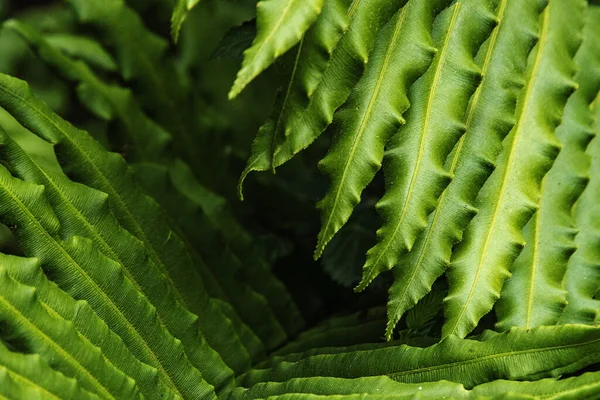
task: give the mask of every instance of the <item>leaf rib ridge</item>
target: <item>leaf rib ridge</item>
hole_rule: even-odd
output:
[[[434,2],[426,3],[409,1],[382,30],[371,55],[365,73],[350,95],[349,99],[335,115],[332,127],[336,132],[334,142],[328,154],[319,164],[321,170],[331,178],[331,184],[328,192],[318,206],[321,210],[322,225],[314,258],[319,258],[327,244],[348,219],[353,209],[360,200],[360,194],[372,179],[381,166],[385,142],[404,121],[402,115],[410,105],[406,93],[413,82],[424,73],[431,62],[435,50],[432,45],[430,35]]]
[[[397,264],[400,256],[410,251],[418,237],[427,227],[427,216],[435,209],[438,198],[452,177],[444,169],[444,161],[464,132],[463,118],[469,99],[479,84],[481,76],[473,58],[478,48],[489,35],[496,21],[491,10],[477,10],[477,3],[457,2],[437,16],[434,26],[434,42],[439,49],[430,68],[410,89],[409,96],[412,106],[408,111],[407,122],[387,143],[384,161],[384,170],[386,182],[386,192],[376,206],[384,224],[378,232],[378,243],[368,251],[362,279],[356,290],[362,290],[380,273],[390,269]],[[475,18],[466,18],[466,13]],[[442,99],[448,103],[441,103]]]
[[[512,276],[503,289],[505,319],[498,325],[504,329],[513,326],[531,327],[556,324],[567,303],[567,294],[563,286],[563,281],[569,260],[576,249],[575,238],[577,232],[572,212],[573,206],[584,190],[588,180],[589,160],[585,152],[592,137],[590,133],[592,120],[589,107],[593,98],[586,93],[596,93],[600,88],[600,79],[579,72],[573,77],[579,88],[568,98],[562,122],[555,133],[561,144],[562,148],[554,164],[542,181],[540,207],[523,230],[526,246],[514,263]],[[580,67],[591,61],[595,48],[584,40],[575,57],[575,62],[581,71],[586,71]],[[584,11],[585,3],[581,2],[574,11],[584,20]],[[521,300],[523,293],[527,293],[526,301]]]
[[[524,246],[521,230],[538,207],[541,180],[552,165],[561,148],[554,134],[554,130],[559,124],[567,98],[576,89],[572,79],[574,68],[572,58],[579,45],[577,38],[568,39],[560,31],[569,27],[561,18],[567,18],[559,3],[552,0],[545,9],[543,2],[527,4],[530,8],[521,10],[525,29],[535,33],[531,20],[541,12],[540,38],[529,58],[526,85],[517,102],[517,121],[510,133],[504,140],[497,167],[478,195],[477,206],[480,210],[466,230],[464,238],[454,252],[448,274],[450,289],[446,302],[445,311],[447,320],[442,332],[444,337],[453,333],[463,337],[475,327],[480,318],[488,312],[499,297],[504,280],[510,276],[510,268]],[[566,53],[570,59],[558,61],[558,56]]]

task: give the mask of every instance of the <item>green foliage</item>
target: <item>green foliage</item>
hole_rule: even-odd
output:
[[[263,0],[259,1],[209,0],[70,0],[43,7],[11,2],[2,8],[0,87],[0,399],[394,399],[599,398],[600,328],[600,7],[585,0]],[[243,203],[237,200],[249,172],[277,169],[278,175],[256,174]]]

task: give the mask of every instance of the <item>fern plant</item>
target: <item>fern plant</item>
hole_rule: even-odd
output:
[[[265,0],[255,1],[186,0],[71,0],[35,6],[6,2],[0,45],[5,56],[0,65],[0,360],[0,399],[222,399],[600,398],[600,205],[600,7],[585,0]],[[305,255],[316,239],[315,259],[323,258],[323,269],[341,283],[356,283],[356,293],[334,282]],[[255,175],[243,204],[236,199],[249,172],[278,169],[278,175]]]

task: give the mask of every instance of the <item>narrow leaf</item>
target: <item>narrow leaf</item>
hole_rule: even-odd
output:
[[[398,264],[399,256],[411,250],[417,238],[427,226],[427,216],[435,209],[439,197],[450,182],[451,176],[444,168],[446,158],[465,131],[463,119],[471,96],[480,83],[481,72],[474,60],[476,52],[490,33],[496,22],[493,10],[489,5],[479,7],[478,2],[457,2],[439,15],[434,23],[433,36],[434,45],[439,49],[428,72],[420,78],[410,90],[409,97],[412,105],[408,112],[406,124],[395,133],[387,144],[384,165],[386,192],[376,206],[384,224],[378,231],[378,243],[368,251],[361,282],[356,289],[361,291],[380,273],[391,269]]]
[[[329,241],[347,221],[356,205],[360,202],[361,193],[374,177],[381,166],[385,143],[404,121],[402,115],[410,105],[407,95],[408,89],[417,78],[422,75],[430,64],[435,50],[432,45],[430,35],[435,3],[429,2],[409,1],[383,29],[377,41],[364,75],[352,92],[347,102],[336,112],[332,127],[337,133],[327,156],[319,164],[320,169],[331,178],[331,184],[327,193],[318,205],[321,211],[321,225],[315,257],[319,259]]]
[[[436,210],[430,215],[427,228],[418,238],[410,252],[399,257],[398,264],[393,270],[395,278],[389,293],[387,338],[405,312],[416,304],[431,288],[435,280],[444,273],[450,262],[453,246],[462,239],[463,232],[475,214],[476,195],[492,173],[497,155],[502,150],[502,141],[514,124],[514,114],[518,92],[521,86],[519,77],[524,75],[527,57],[533,45],[534,38],[523,26],[522,10],[518,2],[503,0],[496,3],[495,14],[500,22],[478,53],[476,59],[483,75],[482,82],[471,99],[465,117],[466,131],[446,161],[446,169],[454,178],[441,196]],[[505,63],[511,63],[511,70],[504,68]]]
[[[501,318],[498,325],[501,329],[507,329],[512,326],[532,327],[555,324],[567,304],[567,292],[562,284],[569,260],[576,249],[575,237],[577,233],[576,224],[572,211],[575,203],[584,190],[589,180],[590,159],[585,153],[593,134],[593,116],[589,106],[600,89],[600,76],[589,72],[600,71],[600,62],[598,40],[595,35],[600,32],[600,21],[588,13],[585,39],[575,58],[579,69],[574,79],[578,83],[578,88],[568,101],[566,106],[562,124],[556,129],[556,135],[563,147],[554,164],[542,182],[540,207],[524,229],[525,248],[513,266],[513,275],[507,282],[502,292],[502,297],[498,304],[498,311]]]
[[[290,379],[308,377],[328,377],[351,378],[385,375],[399,382],[413,383],[432,382],[447,380],[462,384],[467,388],[498,379],[539,379],[545,377],[556,377],[600,361],[600,329],[581,325],[564,325],[556,327],[543,327],[532,330],[514,329],[502,334],[491,334],[482,341],[469,340],[451,336],[436,345],[426,348],[409,347],[405,345],[353,352],[318,355],[292,362],[281,362],[266,370],[252,370],[240,377],[239,382],[243,387],[250,387],[260,382],[283,382]]]
[[[280,56],[285,53],[300,41],[305,33],[320,14],[324,4],[325,0],[263,0],[257,3],[257,35],[251,47],[245,52],[242,66],[229,94],[230,99],[234,98],[257,76],[270,65]]]
[[[560,122],[566,101],[577,85],[572,80],[575,70],[573,57],[580,44],[579,36],[575,32],[582,28],[581,19],[571,17],[574,12],[583,13],[582,1],[550,0],[550,5],[543,11],[544,1],[521,3],[522,28],[534,36],[539,33],[539,41],[530,55],[525,86],[518,100],[516,113],[517,122],[503,143],[503,150],[498,159],[496,169],[483,187],[477,202],[478,213],[466,230],[463,241],[455,249],[448,272],[449,290],[445,308],[446,322],[443,329],[443,337],[453,334],[463,337],[473,330],[481,318],[490,311],[499,297],[505,279],[510,276],[510,268],[524,246],[521,230],[538,208],[542,178],[550,168],[560,150],[560,145],[553,132]],[[536,23],[542,10],[541,19]]]

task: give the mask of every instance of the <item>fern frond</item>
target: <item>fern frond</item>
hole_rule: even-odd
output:
[[[577,323],[598,324],[600,312],[600,302],[597,297],[600,285],[600,255],[598,250],[600,246],[600,217],[600,211],[597,200],[600,193],[600,181],[598,171],[600,171],[600,142],[598,134],[600,133],[599,114],[598,98],[595,103],[596,136],[590,145],[588,152],[592,158],[591,168],[593,172],[588,186],[575,206],[575,216],[579,232],[575,240],[577,250],[569,261],[564,281],[565,287],[568,291],[567,298],[568,303],[558,322],[563,323]]]
[[[102,254],[119,263],[123,268],[123,272],[137,290],[144,294],[152,306],[156,309],[158,320],[169,330],[172,335],[181,341],[191,361],[206,374],[208,380],[218,386],[222,386],[232,379],[233,374],[223,362],[215,350],[223,352],[223,357],[234,370],[243,371],[249,367],[249,360],[244,360],[242,346],[232,329],[230,321],[211,303],[206,295],[198,294],[203,309],[201,319],[184,308],[177,299],[169,282],[157,267],[148,257],[143,244],[128,232],[121,228],[109,210],[106,195],[72,182],[65,177],[43,168],[25,153],[17,144],[4,134],[0,133],[0,156],[16,176],[27,181],[43,185],[46,190],[46,196],[53,207],[61,226],[61,233],[64,237],[79,236],[90,238]],[[232,360],[229,351],[238,348],[239,354]],[[209,343],[205,341],[200,331],[208,333]],[[209,359],[211,368],[203,367]]]
[[[59,239],[60,224],[45,198],[44,187],[13,178],[3,166],[0,170],[2,206],[0,216],[11,225],[26,254],[40,259],[45,270],[55,283],[75,299],[88,301],[97,313],[125,342],[127,346],[138,359],[156,368],[160,373],[160,379],[178,395],[209,395],[213,388],[203,380],[199,371],[189,363],[182,346],[157,320],[156,311],[125,275],[121,266],[98,252],[89,239],[72,235],[65,241]]]
[[[592,131],[595,136],[587,149],[587,153],[591,161],[588,185],[575,205],[573,212],[578,232],[575,241],[577,249],[569,261],[563,283],[567,292],[567,305],[559,319],[559,323],[597,323],[600,307],[600,301],[596,300],[600,285],[600,208],[598,202],[600,191],[600,96],[597,96],[590,108],[589,113],[586,117],[593,127]],[[592,80],[596,82],[600,77],[600,42],[598,38],[600,34],[600,7],[590,7],[587,16],[584,45],[594,48],[589,52],[590,60],[581,60],[581,65],[586,67],[580,71],[581,80]],[[584,92],[581,96],[588,99],[593,93]],[[592,85],[582,85],[580,90],[594,86]]]
[[[470,390],[466,390],[463,385],[446,381],[409,384],[397,382],[385,377],[372,377],[351,379],[333,378],[300,378],[281,383],[270,382],[258,384],[249,389],[238,388],[234,393],[233,399],[257,399],[261,398],[298,400],[319,399],[352,400],[370,400],[391,399],[403,400],[436,398],[467,399],[495,399],[502,398],[527,399],[540,398],[557,400],[595,398],[600,394],[600,373],[590,372],[580,376],[559,380],[549,378],[536,381],[519,381],[498,380],[477,386]]]
[[[583,325],[564,325],[555,327],[541,327],[533,330],[513,329],[505,333],[492,335],[481,341],[462,339],[452,336],[433,346],[426,348],[409,347],[405,345],[345,353],[317,355],[294,362],[281,362],[266,370],[251,370],[239,378],[240,386],[250,387],[261,382],[283,382],[294,378],[313,377],[328,377],[351,378],[385,375],[399,382],[418,383],[445,380],[463,384],[467,388],[497,379],[539,379],[545,377],[556,377],[600,360],[600,329]]]
[[[171,62],[165,55],[168,43],[161,37],[148,30],[139,16],[122,0],[67,0],[73,7],[81,23],[93,26],[99,31],[104,43],[112,50],[122,75],[126,81],[135,83],[144,108],[150,110],[157,121],[163,126],[177,139],[175,143],[180,151],[193,161],[198,162],[197,144],[186,119],[187,102],[184,101],[187,91]]]
[[[600,88],[600,61],[598,43],[595,35],[600,33],[600,22],[597,18],[600,14],[587,14],[587,24],[584,41],[575,58],[579,71],[574,78],[578,85],[578,89],[569,99],[566,106],[563,121],[555,133],[562,146],[561,151],[552,167],[542,182],[540,207],[524,229],[525,249],[515,262],[511,279],[506,282],[498,308],[500,319],[498,326],[502,329],[507,329],[512,326],[523,326],[529,328],[542,325],[554,325],[567,304],[567,292],[563,286],[563,281],[569,260],[576,249],[575,237],[577,233],[572,210],[575,203],[587,186],[590,163],[585,151],[593,135],[593,119],[590,107],[593,98],[589,93],[597,93]],[[583,4],[576,4],[580,9]]]
[[[159,379],[157,370],[141,362],[128,350],[120,337],[116,335],[94,311],[87,302],[75,300],[45,276],[39,260],[35,259],[28,259],[12,256],[0,255],[0,261],[10,277],[21,284],[35,288],[39,300],[49,313],[58,315],[68,321],[72,322],[78,333],[93,345],[101,349],[103,354],[107,361],[133,379],[146,399],[172,399],[176,398],[172,391],[165,386]]]
[[[354,0],[327,0],[324,5],[322,12],[312,26],[303,37],[296,49],[294,64],[288,84],[281,90],[271,114],[267,120],[260,128],[252,145],[250,157],[244,170],[241,175],[238,187],[239,196],[243,199],[242,187],[247,175],[253,171],[263,171],[274,169],[273,158],[276,149],[291,132],[285,128],[285,122],[294,115],[307,107],[310,98],[328,67],[333,51],[348,28],[349,23],[354,17],[357,11]]]
[[[471,392],[476,399],[479,396],[487,396],[491,397],[503,392],[508,396],[527,398],[540,398],[557,400],[574,399],[591,399],[600,396],[600,373],[596,372],[590,372],[582,375],[561,380],[557,380],[549,378],[537,381],[526,382],[496,381],[481,385],[475,388]]]
[[[363,74],[380,31],[407,0],[379,1],[344,0],[330,2],[333,4],[322,14],[323,22],[317,21],[314,28],[305,35],[312,40],[307,43],[302,42],[299,50],[297,62],[291,82],[294,86],[289,86],[285,96],[277,118],[272,118],[260,129],[253,145],[252,155],[241,179],[240,187],[249,172],[278,167],[289,160],[297,153],[310,145],[331,124],[335,112],[348,98],[352,90]],[[314,67],[310,65],[313,56],[317,51],[326,54],[326,58],[317,53]],[[436,0],[435,4],[447,2],[449,0]],[[287,92],[291,94],[292,98],[288,100]]]
[[[421,398],[425,399],[432,398],[468,399],[470,394],[461,384],[446,381],[431,383],[427,382],[415,384],[400,383],[384,376],[378,377],[367,377],[351,379],[325,377],[297,378],[282,383],[276,382],[259,383],[248,389],[240,388],[233,392],[233,399],[287,398],[296,399],[355,399],[369,400],[384,399],[410,399]]]
[[[63,400],[97,400],[101,398],[81,387],[76,379],[70,378],[54,370],[37,354],[28,355],[9,351],[4,345],[0,343],[0,397],[4,399]]]
[[[280,56],[296,45],[301,39],[320,14],[326,0],[262,0],[257,3],[257,35],[252,45],[244,54],[244,60],[229,95],[230,100],[234,98],[256,77]]]
[[[410,105],[407,95],[408,89],[417,78],[422,75],[430,64],[436,49],[432,46],[430,34],[435,6],[434,2],[409,1],[392,19],[381,32],[373,50],[363,76],[342,108],[336,112],[332,126],[337,133],[327,156],[319,164],[320,169],[332,179],[327,193],[317,206],[321,211],[321,226],[314,258],[319,259],[325,247],[341,227],[346,223],[354,208],[360,201],[362,191],[370,183],[381,166],[385,144],[390,136],[404,123],[403,114]]]
[[[3,267],[0,267],[0,280],[3,289],[0,298],[0,316],[5,340],[13,341],[21,353],[37,354],[53,368],[72,378],[76,378],[82,387],[105,399],[130,399],[141,398],[134,381],[106,361],[100,350],[79,336],[71,323],[47,311],[37,297],[35,288],[22,285],[11,278]],[[36,188],[32,192],[41,192]]]
[[[543,12],[537,29],[535,23],[545,1],[521,3],[521,27],[532,35],[539,33],[540,39],[530,55],[525,86],[518,100],[516,113],[517,122],[503,142],[503,150],[497,161],[497,168],[483,187],[476,205],[480,210],[466,230],[463,239],[454,252],[448,273],[449,291],[445,308],[446,322],[443,329],[443,337],[453,334],[463,337],[474,329],[481,317],[488,313],[499,297],[505,279],[510,276],[510,268],[524,246],[521,230],[538,207],[541,180],[552,165],[560,150],[560,145],[553,132],[560,123],[566,101],[577,85],[572,80],[575,70],[573,57],[580,43],[580,20],[571,16],[572,12],[583,13],[582,1],[552,1]]]
[[[80,61],[75,61],[54,48],[49,37],[44,37],[31,26],[17,20],[10,20],[5,22],[3,26],[20,34],[36,51],[42,60],[54,69],[66,79],[77,83],[76,91],[83,105],[99,118],[110,121],[119,120],[129,140],[134,143],[132,159],[156,160],[163,156],[167,145],[171,142],[172,138],[164,129],[146,116],[135,99],[131,90],[103,82],[86,64]]]
[[[264,295],[253,288],[244,279],[243,264],[230,247],[223,243],[223,239],[198,204],[191,202],[181,189],[174,188],[172,168],[151,164],[136,165],[136,175],[143,187],[157,199],[181,227],[189,247],[198,249],[192,255],[202,277],[213,290],[212,295],[229,302],[238,312],[245,322],[263,342],[267,350],[279,347],[287,338],[285,331],[273,313]],[[194,188],[199,183],[195,182],[189,184]],[[289,298],[289,293],[281,299]]]
[[[474,59],[477,50],[489,35],[496,21],[490,4],[466,1],[454,3],[452,7],[442,12],[435,20],[433,31],[434,44],[439,50],[426,74],[421,77],[410,90],[409,99],[412,105],[408,112],[407,121],[391,138],[386,147],[384,170],[386,182],[386,193],[376,206],[384,224],[378,231],[378,243],[367,252],[367,259],[363,269],[363,277],[356,290],[363,290],[375,277],[397,265],[399,256],[411,250],[419,234],[426,228],[428,215],[435,209],[438,198],[452,177],[444,169],[444,163],[448,155],[465,131],[463,119],[470,98],[480,82],[481,72]]]
[[[63,33],[52,33],[46,34],[45,39],[52,48],[65,54],[69,57],[77,60],[81,60],[90,65],[94,68],[102,71],[111,72],[116,72],[118,67],[112,56],[103,48],[99,42],[87,36]]]
[[[284,356],[291,354],[300,354],[304,355],[315,349],[329,347],[340,347],[356,345],[363,343],[375,343],[380,341],[382,328],[385,326],[385,315],[382,309],[375,309],[365,313],[359,313],[346,317],[333,318],[325,323],[303,333],[297,338],[271,354],[269,364],[277,357]]]
[[[239,276],[250,285],[256,291],[264,296],[276,317],[289,336],[295,336],[304,326],[305,322],[297,306],[285,286],[270,272],[269,267],[257,250],[251,236],[237,221],[225,199],[203,187],[195,178],[188,165],[177,159],[169,169],[169,174],[175,188],[194,204],[201,208],[212,224],[220,233],[233,252],[239,259],[244,261],[244,266]]]
[[[496,1],[495,14],[499,21],[491,35],[478,52],[476,59],[483,76],[481,83],[471,99],[464,118],[466,131],[446,161],[446,169],[454,178],[440,197],[436,210],[430,215],[427,228],[418,238],[410,252],[399,257],[398,264],[393,270],[395,278],[389,292],[387,337],[390,338],[394,328],[404,313],[418,302],[430,290],[434,282],[446,269],[450,261],[453,245],[460,241],[464,230],[475,214],[476,196],[493,169],[497,155],[501,150],[503,139],[512,127],[519,84],[515,77],[524,74],[527,57],[535,39],[522,27],[521,10],[515,2],[509,0]],[[512,66],[511,71],[504,68],[506,62]]]

